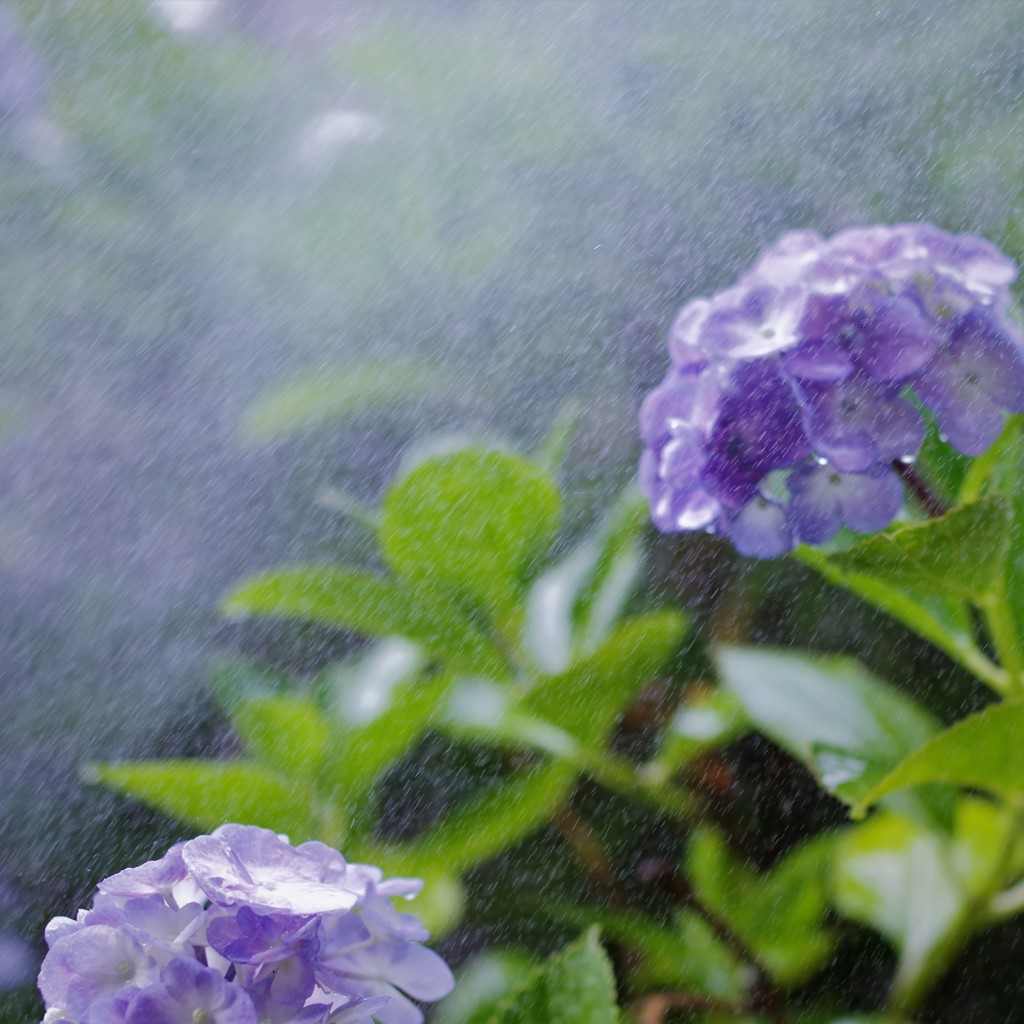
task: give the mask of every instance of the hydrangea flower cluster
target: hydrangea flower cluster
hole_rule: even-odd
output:
[[[164,857],[120,872],[102,881],[91,909],[79,911],[76,919],[56,917],[45,930],[49,951],[40,970],[39,987],[47,1007],[44,1024],[57,1020],[71,1024],[359,1024],[373,1019],[383,1024],[420,1024],[424,1015],[410,999],[437,1000],[454,986],[451,973],[441,957],[419,944],[429,937],[414,914],[396,912],[390,897],[415,895],[423,883],[413,879],[384,879],[379,868],[345,862],[338,852],[316,841],[293,847],[285,837],[255,826],[225,825],[214,832],[172,847]]]
[[[890,524],[903,504],[903,483],[893,467],[914,460],[926,433],[920,406],[936,419],[942,438],[967,455],[981,454],[999,434],[1004,411],[1024,412],[1024,337],[1011,316],[1010,286],[1017,266],[986,241],[970,235],[953,236],[925,223],[850,229],[827,240],[812,231],[787,234],[765,252],[737,284],[710,299],[698,298],[681,309],[668,336],[672,365],[662,382],[647,395],[639,415],[644,448],[639,477],[657,527],[666,533],[703,529],[727,534],[741,553],[766,558],[783,553],[797,542],[822,543],[844,526],[859,532],[874,532]]]

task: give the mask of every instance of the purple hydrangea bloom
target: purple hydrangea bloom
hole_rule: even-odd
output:
[[[965,454],[979,455],[997,438],[1005,412],[1024,412],[1024,335],[1014,315],[1009,287],[1017,275],[1016,265],[986,241],[969,235],[950,235],[927,223],[849,229],[828,240],[813,232],[789,233],[764,252],[737,284],[713,297],[694,299],[679,312],[669,334],[670,369],[644,400],[638,418],[644,446],[638,475],[656,526],[664,532],[702,530],[727,534],[742,554],[773,558],[800,542],[823,543],[843,527],[871,533],[890,524],[903,507],[903,485],[892,467],[914,460],[926,435],[926,417],[934,418],[943,439]]]
[[[422,1020],[422,1012],[407,997],[432,1001],[448,994],[454,979],[442,959],[421,945],[429,936],[415,916],[395,910],[391,898],[415,896],[423,883],[413,878],[386,879],[376,866],[346,863],[338,852],[316,841],[293,847],[284,836],[259,828],[226,824],[212,834],[172,848],[163,858],[122,871],[101,882],[92,907],[51,921],[45,932],[49,950],[38,979],[49,1019],[81,1024],[364,1024],[374,1020],[387,1024]]]

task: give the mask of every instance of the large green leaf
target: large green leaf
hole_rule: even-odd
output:
[[[1016,796],[1024,792],[1024,701],[1018,700],[993,705],[961,721],[934,737],[903,760],[861,798],[858,809],[863,810],[887,794],[900,789],[938,782],[985,790],[1005,796]]]
[[[86,772],[86,777],[133,797],[189,824],[211,830],[227,822],[257,825],[287,833],[294,843],[319,836],[312,812],[312,795],[260,764],[248,761],[178,760],[93,765]]]
[[[494,617],[506,616],[518,599],[522,584],[550,544],[559,519],[560,495],[552,480],[537,466],[509,452],[473,448],[424,460],[393,484],[384,497],[380,534],[384,558],[395,571],[407,579],[448,586],[458,595],[468,595]]]
[[[574,736],[587,746],[595,747],[605,740],[617,717],[641,685],[659,670],[678,646],[686,627],[686,620],[677,612],[660,610],[623,621],[593,655],[573,665],[560,675],[540,677],[520,704],[524,711],[548,722]]]
[[[815,840],[793,851],[769,872],[758,876],[731,854],[719,832],[704,827],[691,835],[686,858],[687,874],[702,903],[716,912],[751,949],[760,963],[778,983],[789,986],[801,983],[815,973],[834,948],[835,938],[822,924],[827,907],[825,881],[831,857],[830,840]]]
[[[275,385],[255,398],[244,411],[241,426],[242,438],[251,443],[264,442],[333,420],[358,414],[385,404],[437,392],[449,377],[431,363],[371,360],[300,377]]]
[[[619,1018],[615,982],[610,962],[599,942],[597,928],[593,929],[542,965],[524,986],[506,1000],[491,1019],[490,1024],[617,1024]]]
[[[452,605],[424,587],[396,583],[380,577],[340,567],[320,566],[296,566],[257,575],[241,583],[224,600],[221,607],[227,616],[271,616],[302,619],[379,637],[405,636],[451,664],[498,676],[508,674],[508,664],[490,638]]]
[[[960,507],[937,519],[873,536],[832,557],[832,561],[842,570],[874,578],[888,585],[909,586],[931,593],[954,593],[982,605],[994,588],[998,589],[1008,548],[1009,528],[1009,504],[1003,497],[993,496]]]
[[[939,723],[922,707],[874,677],[856,661],[841,657],[821,657],[763,648],[719,647],[714,657],[723,686],[738,699],[748,717],[763,732],[810,767],[829,791],[854,805],[903,758],[939,731]]]

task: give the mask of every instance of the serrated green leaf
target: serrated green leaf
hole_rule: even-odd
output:
[[[855,594],[899,621],[996,688],[1001,689],[1005,684],[1001,670],[986,659],[978,647],[970,611],[964,599],[953,595],[925,592],[908,585],[889,585],[872,576],[856,573],[840,567],[834,559],[815,549],[803,546],[796,553],[800,560],[811,566],[832,584]]]
[[[610,963],[598,939],[598,929],[592,928],[586,934],[542,965],[522,988],[501,1005],[489,1024],[617,1024],[619,1017],[614,977]]]
[[[94,765],[86,772],[86,777],[137,799],[182,821],[206,830],[211,830],[227,822],[256,825],[287,833],[294,843],[317,837],[317,828],[312,816],[312,795],[259,764],[247,761],[179,760],[155,760],[146,762]]]
[[[449,587],[454,594],[472,597],[492,618],[506,616],[517,601],[523,583],[550,544],[559,520],[560,494],[552,481],[540,468],[510,452],[473,448],[424,460],[393,484],[384,497],[380,533],[383,555],[392,569],[406,579]]]
[[[302,619],[377,637],[405,636],[449,663],[500,677],[508,674],[508,664],[491,639],[453,606],[424,587],[399,584],[383,578],[339,567],[319,566],[295,566],[254,576],[239,585],[222,601],[222,610],[228,617],[265,616]]]
[[[993,705],[963,720],[932,738],[900,762],[860,799],[857,809],[862,811],[889,793],[905,788],[938,782],[980,789],[1006,796],[1015,796],[1024,792],[1024,701],[1018,700]]]
[[[594,655],[573,665],[563,674],[540,677],[521,703],[522,710],[563,730],[587,745],[595,748],[605,740],[617,717],[641,685],[659,670],[678,646],[686,627],[685,619],[677,612],[661,610],[623,621]]]
[[[982,605],[1001,579],[1008,546],[1009,524],[1009,505],[1002,497],[992,496],[960,507],[937,519],[873,536],[845,551],[832,556],[830,560],[842,570],[874,578],[888,585],[915,587],[926,592],[954,593]]]
[[[302,780],[315,780],[331,743],[331,727],[318,705],[310,699],[296,695],[267,695],[247,698],[239,702],[231,714],[232,723],[249,752],[290,777]]]
[[[722,647],[713,655],[724,687],[736,697],[755,726],[815,771],[825,788],[852,805],[870,790],[894,765],[940,730],[938,722],[924,708],[874,677],[857,662],[849,658],[812,656],[762,648]]]
[[[250,443],[259,443],[285,436],[334,420],[359,414],[382,405],[436,392],[448,379],[434,364],[423,362],[414,363],[391,360],[371,360],[295,378],[273,386],[256,397],[244,410],[240,430],[243,439]]]

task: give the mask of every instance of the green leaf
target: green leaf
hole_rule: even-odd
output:
[[[137,799],[189,824],[211,830],[227,822],[256,825],[287,833],[294,843],[316,837],[317,830],[312,817],[311,796],[260,764],[245,761],[181,760],[153,761],[117,764],[109,763],[91,766],[85,774],[88,781],[96,781]]]
[[[556,486],[542,470],[519,456],[498,450],[468,449],[424,460],[393,485],[385,495],[380,533],[384,557],[393,570],[410,580],[449,587],[457,594],[471,596],[493,617],[506,616],[515,604],[524,581],[551,542],[559,519],[560,496]]]
[[[310,699],[294,695],[265,695],[242,700],[231,714],[232,723],[250,753],[288,776],[312,781],[318,774],[331,740],[331,728],[317,704]]]
[[[492,1018],[490,1024],[618,1024],[619,1017],[614,977],[610,963],[599,941],[597,928],[592,928],[586,934],[542,965],[522,988],[504,1002]]]
[[[549,674],[564,671],[577,656],[594,652],[607,637],[635,589],[642,562],[641,538],[646,521],[646,503],[637,490],[631,486],[620,497],[608,518],[595,533],[576,546],[566,557],[543,573],[532,585],[527,598],[523,642],[533,662],[541,671]]]
[[[1016,700],[993,705],[959,722],[931,739],[900,762],[860,799],[857,809],[861,812],[887,794],[900,789],[938,782],[986,790],[1004,796],[1016,796],[1024,792],[1024,701]]]
[[[396,639],[380,643],[364,656],[336,665],[324,674],[329,703],[339,727],[339,740],[324,774],[325,781],[341,799],[351,802],[361,796],[388,765],[408,751],[424,732],[434,724],[440,707],[447,697],[450,680],[447,676],[424,676],[426,658],[419,648],[404,641]]]
[[[705,828],[693,832],[687,852],[687,873],[701,901],[724,919],[779,984],[790,986],[801,983],[813,975],[831,953],[835,944],[834,936],[822,926],[826,905],[825,876],[831,857],[831,840],[815,840],[793,851],[770,872],[758,875],[736,860],[717,831]]]
[[[856,804],[890,769],[939,730],[939,723],[923,707],[877,679],[855,660],[839,657],[818,657],[762,648],[722,647],[714,655],[723,686],[738,699],[746,714],[760,730],[815,771],[824,787],[848,803]]]
[[[261,443],[304,430],[326,422],[352,416],[394,402],[437,392],[449,378],[436,365],[424,362],[400,362],[392,360],[374,360],[346,365],[339,369],[322,371],[275,385],[255,398],[244,411],[240,429],[243,439],[250,443]]]
[[[241,583],[223,600],[222,611],[230,617],[267,616],[302,619],[379,637],[401,635],[416,642],[451,664],[502,677],[509,672],[507,662],[489,637],[450,604],[425,588],[395,583],[379,577],[339,567],[319,566],[297,566],[257,575]]]
[[[912,1005],[945,968],[970,936],[973,905],[987,898],[1014,825],[1013,814],[984,800],[969,798],[958,802],[952,836],[933,831],[916,821],[884,811],[841,834],[837,842],[833,876],[833,902],[843,914],[882,933],[893,943],[901,956],[893,988],[896,1004]]]
[[[877,579],[889,585],[914,587],[930,593],[954,593],[982,605],[1001,579],[1008,544],[1009,526],[1009,505],[1002,497],[991,497],[962,506],[937,519],[873,536],[832,557],[833,563],[843,570]]]
[[[416,875],[440,864],[453,873],[460,872],[502,851],[546,822],[571,788],[576,772],[571,764],[557,762],[533,769],[525,778],[517,777],[497,785],[448,814],[430,831],[410,843],[369,847],[362,857],[373,862],[390,864],[393,872]]]
[[[655,763],[662,767],[666,777],[706,750],[723,745],[750,729],[750,722],[735,694],[720,688],[701,688],[679,707],[665,731]]]
[[[566,924],[585,927],[594,924],[623,945],[642,954],[643,958],[634,978],[635,983],[646,987],[666,987],[699,993],[714,999],[733,1001],[742,998],[750,977],[750,967],[740,962],[715,934],[710,925],[694,911],[686,908],[676,911],[671,925],[658,924],[649,917],[634,912],[588,905],[546,902],[536,910]]]
[[[452,993],[439,1003],[431,1018],[434,1024],[489,1024],[499,1007],[513,991],[523,987],[534,971],[533,963],[525,954],[510,950],[498,950],[484,953],[473,958],[468,965],[456,972],[456,984]]]
[[[815,549],[802,546],[795,551],[798,558],[815,569],[831,583],[860,597],[904,624],[998,690],[1005,687],[1004,673],[983,655],[978,646],[970,611],[963,598],[941,593],[928,593],[909,585],[889,585],[872,576],[850,571],[840,566],[834,559]]]
[[[595,747],[603,743],[620,713],[644,682],[650,679],[665,663],[678,646],[686,628],[686,621],[678,612],[658,611],[628,619],[619,625],[597,652],[558,675],[540,677],[521,703],[522,710],[555,726],[574,736],[587,746]]]

